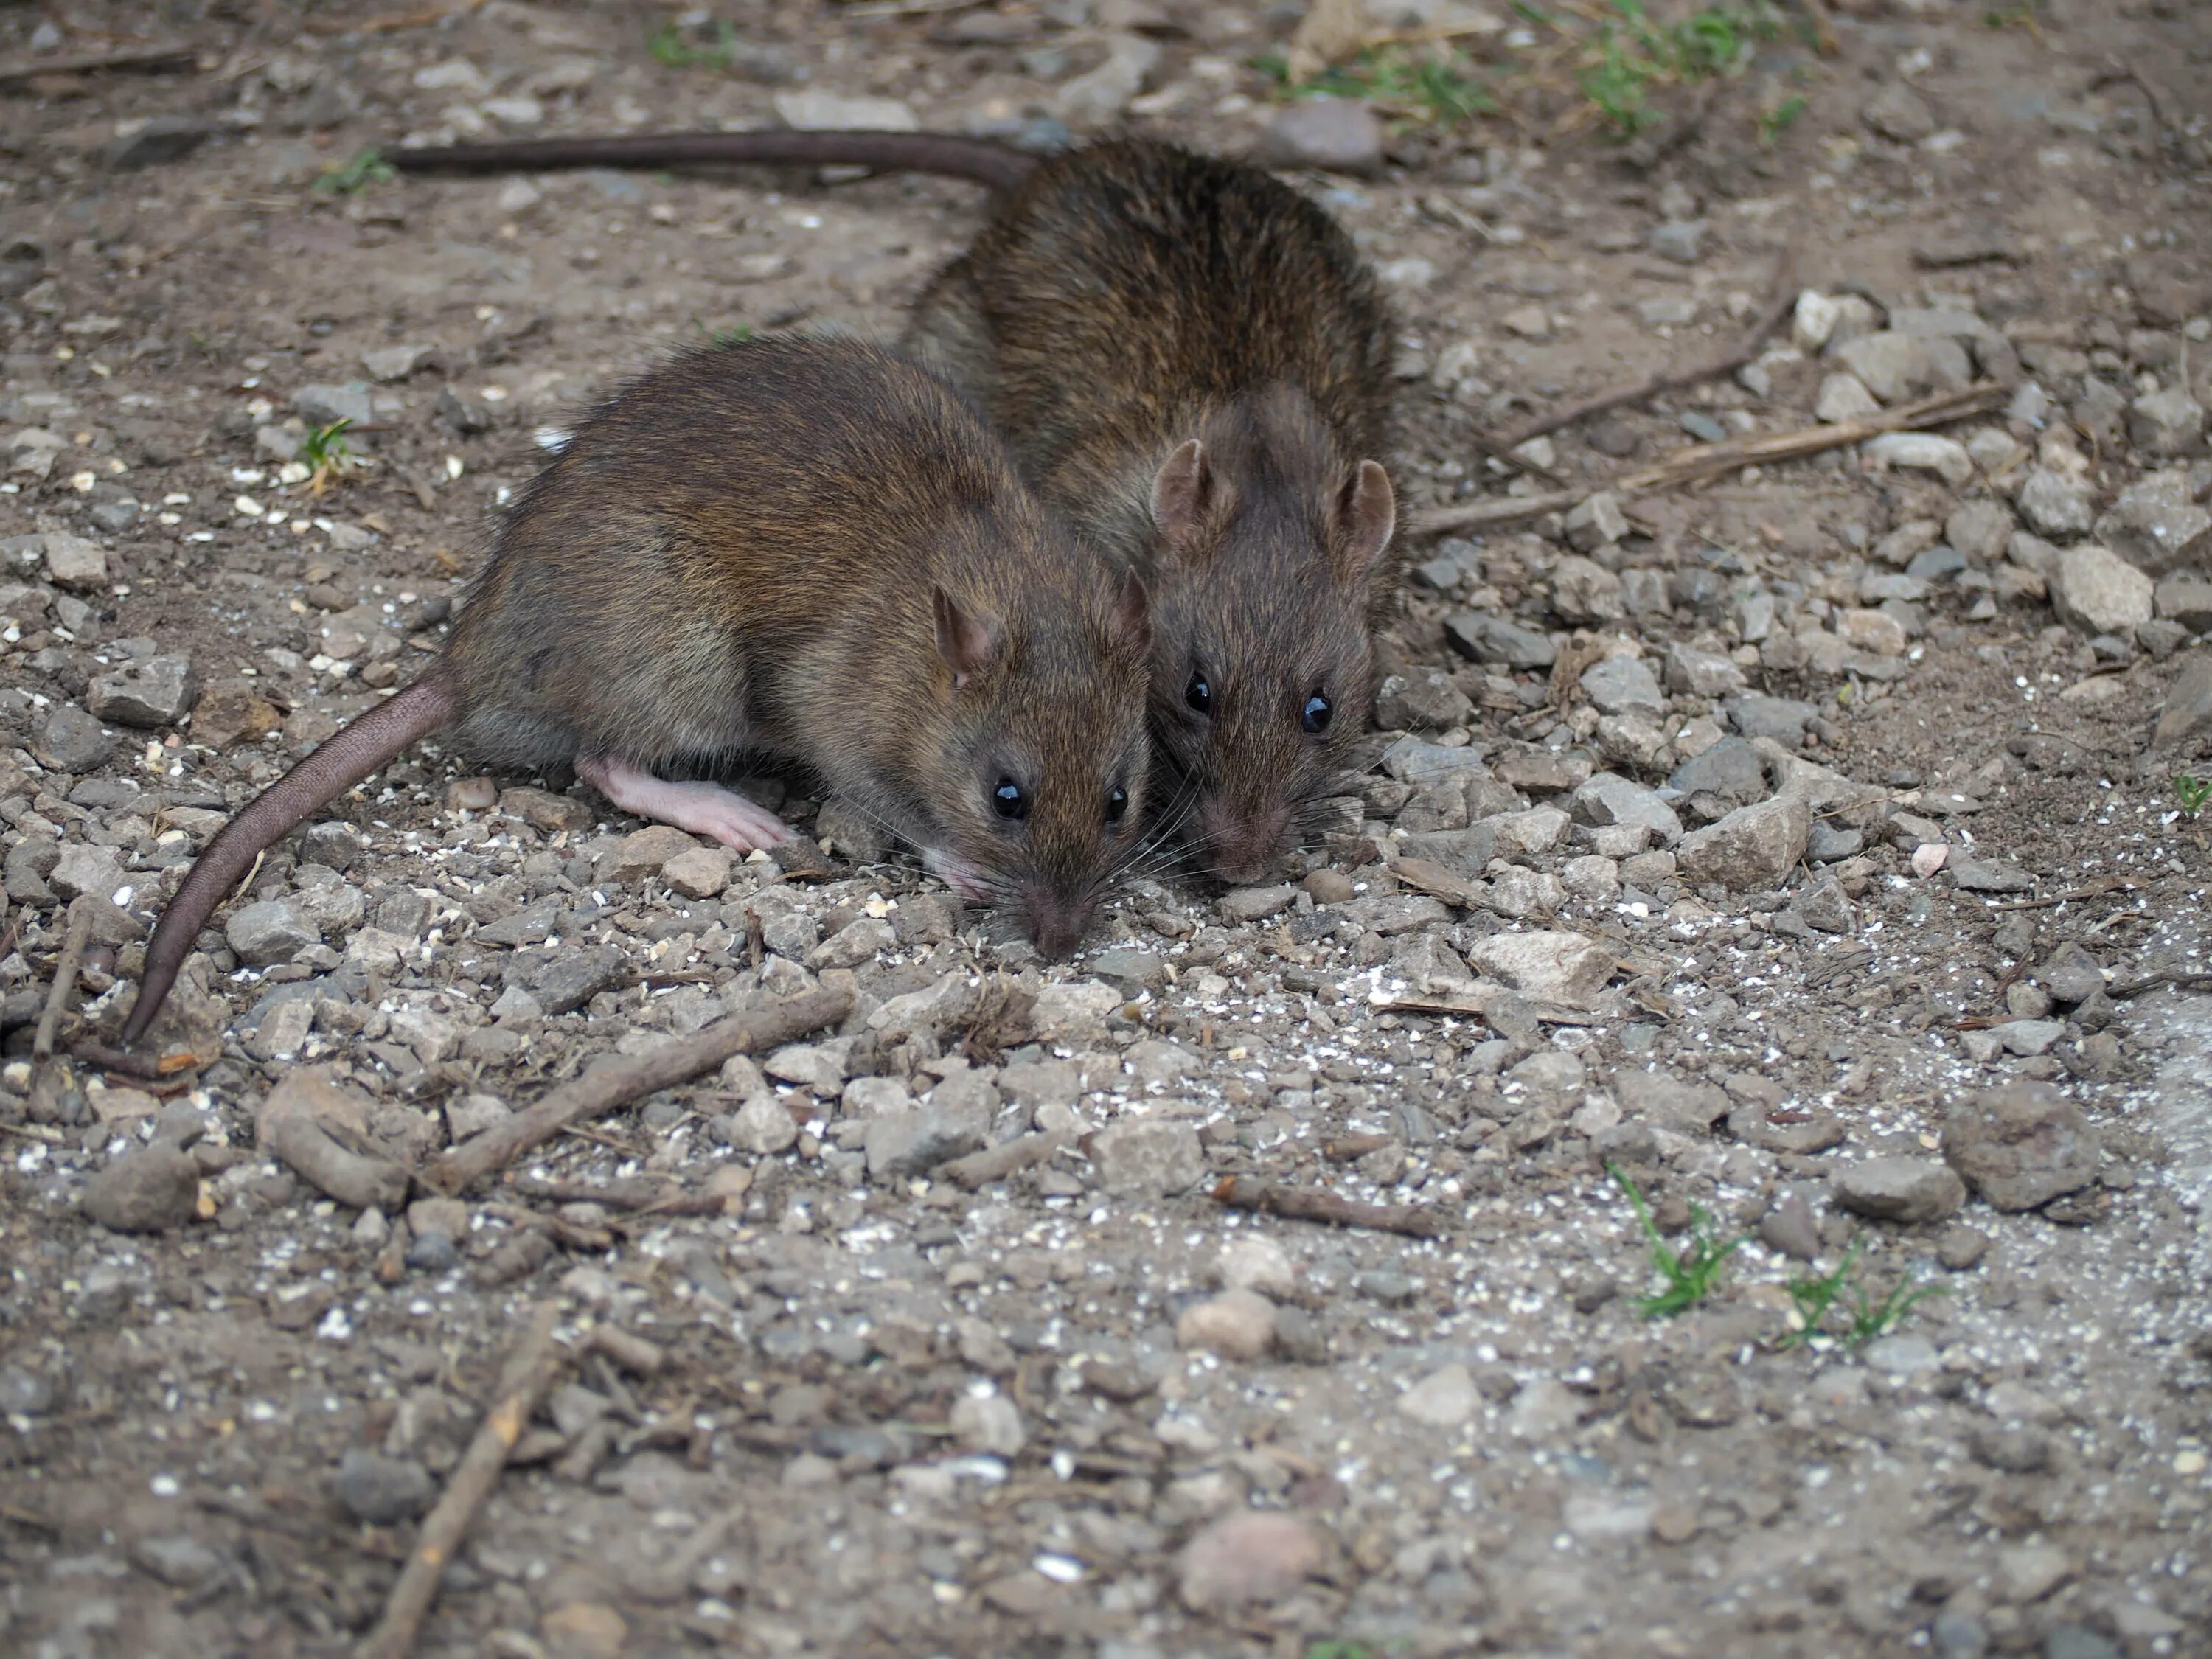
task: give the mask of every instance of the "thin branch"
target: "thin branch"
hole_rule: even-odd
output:
[[[33,1043],[33,1058],[43,1062],[53,1054],[57,1029],[75,988],[90,933],[90,912],[87,907],[76,903],[70,907],[64,945],[58,958],[47,999],[36,1029]]]
[[[0,84],[10,84],[50,75],[85,74],[129,69],[162,69],[193,62],[196,50],[187,45],[172,44],[161,46],[143,46],[63,57],[15,60],[0,64]]]
[[[725,1018],[692,1035],[636,1055],[605,1058],[578,1078],[553,1090],[539,1102],[433,1159],[422,1173],[425,1183],[453,1194],[581,1122],[604,1115],[640,1097],[710,1071],[736,1054],[775,1047],[843,1018],[853,1005],[848,991],[817,991]]]
[[[1385,1206],[1350,1200],[1324,1190],[1284,1187],[1245,1177],[1230,1176],[1212,1189],[1211,1196],[1228,1207],[1332,1224],[1368,1228],[1421,1237],[1441,1237],[1447,1231],[1443,1218],[1432,1209],[1424,1206]]]
[[[419,1628],[437,1592],[445,1569],[495,1489],[517,1441],[568,1357],[554,1339],[558,1308],[542,1304],[504,1370],[496,1397],[439,1501],[424,1521],[418,1541],[396,1582],[379,1623],[356,1651],[356,1659],[403,1659],[412,1651]]]
[[[1606,490],[1626,495],[1673,488],[1751,465],[1796,459],[1855,444],[1881,434],[1918,427],[1936,425],[1983,413],[2001,404],[2008,396],[2002,386],[1983,382],[1964,389],[1940,393],[1863,419],[1687,447],[1659,462],[1576,490],[1486,500],[1431,510],[1411,519],[1408,533],[1425,534],[1518,523],[1572,507],[1592,495]]]
[[[1732,374],[1756,356],[1766,337],[1795,306],[1798,290],[1794,279],[1794,262],[1785,255],[1768,301],[1742,337],[1729,349],[1680,368],[1659,372],[1579,400],[1523,422],[1489,439],[1484,447],[1491,453],[1510,451],[1536,436],[1552,433],[1593,415],[1684,387]]]

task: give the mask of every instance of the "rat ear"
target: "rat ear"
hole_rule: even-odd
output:
[[[1170,547],[1182,551],[1190,543],[1208,515],[1217,491],[1216,482],[1201,442],[1194,438],[1178,447],[1161,466],[1153,481],[1150,505],[1152,520],[1159,533]]]
[[[1395,496],[1386,471],[1378,462],[1363,459],[1339,495],[1334,514],[1334,563],[1340,579],[1350,583],[1367,578],[1392,538],[1395,522]]]
[[[1111,650],[1140,660],[1148,655],[1153,636],[1149,596],[1136,570],[1127,571],[1109,616],[1108,635]]]
[[[996,653],[998,642],[989,624],[965,609],[941,586],[933,590],[933,606],[937,649],[952,672],[954,689],[960,689],[988,667]]]

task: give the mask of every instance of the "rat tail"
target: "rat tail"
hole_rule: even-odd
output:
[[[1038,166],[1040,158],[1000,143],[951,134],[860,130],[768,130],[568,137],[387,151],[384,158],[398,171],[486,173],[598,167],[658,168],[681,166],[768,164],[848,165],[954,176],[1004,191],[1022,184]]]
[[[434,665],[407,688],[345,726],[238,813],[210,842],[161,916],[147,950],[136,1003],[122,1031],[125,1047],[138,1040],[158,1012],[200,930],[262,852],[307,817],[451,719],[455,703],[451,678],[443,664]]]

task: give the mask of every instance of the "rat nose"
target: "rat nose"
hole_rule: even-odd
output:
[[[1200,816],[1205,859],[1221,878],[1235,885],[1261,883],[1271,872],[1288,820],[1287,808],[1277,807],[1241,810],[1219,801],[1209,801],[1201,809]]]
[[[1060,960],[1070,954],[1083,937],[1094,906],[1089,898],[1060,895],[1042,888],[1030,890],[1024,906],[1030,939],[1048,960]]]

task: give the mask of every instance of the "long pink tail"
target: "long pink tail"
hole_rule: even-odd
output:
[[[583,167],[664,167],[681,166],[763,164],[848,165],[958,177],[998,190],[1012,190],[1038,166],[1038,157],[993,141],[956,135],[859,130],[771,131],[736,132],[708,131],[557,138],[383,151],[386,160],[398,171],[486,173],[543,171]]]
[[[309,816],[450,720],[454,704],[449,677],[439,664],[400,692],[344,726],[242,810],[210,841],[162,915],[146,951],[137,1000],[123,1031],[125,1047],[140,1038],[162,1005],[202,928],[261,853]]]

